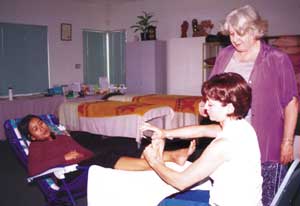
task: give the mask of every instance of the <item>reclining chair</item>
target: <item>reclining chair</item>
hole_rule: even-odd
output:
[[[80,175],[75,178],[70,182],[64,181],[64,173],[70,172],[78,169],[77,165],[73,165],[65,167],[54,168],[43,173],[33,177],[30,177],[26,180],[29,182],[34,181],[38,186],[41,190],[46,200],[47,205],[51,206],[58,205],[76,205],[75,199],[86,196],[87,186],[87,182],[88,168],[79,168],[84,170]],[[5,121],[4,126],[7,139],[11,147],[16,155],[18,159],[27,171],[28,151],[28,147],[30,142],[27,138],[22,136],[18,130],[17,126],[20,119],[11,119]],[[50,114],[51,115],[39,115],[48,125],[54,133],[59,134],[63,132],[61,127],[58,126],[59,124],[58,120],[55,116]],[[58,186],[56,183],[59,178],[63,184]]]

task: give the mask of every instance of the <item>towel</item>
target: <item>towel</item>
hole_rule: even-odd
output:
[[[178,190],[167,184],[152,170],[146,171],[127,171],[105,168],[98,166],[91,166],[89,170],[88,179],[88,194],[87,196],[88,206],[98,206],[102,205],[109,206],[156,206],[161,200],[170,195],[178,192]],[[174,169],[174,170],[181,171],[192,163],[188,162],[183,166],[180,166],[174,163],[167,163],[167,166]],[[194,189],[210,190],[210,182],[206,182],[199,186],[195,187]]]

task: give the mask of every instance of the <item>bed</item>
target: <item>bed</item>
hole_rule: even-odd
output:
[[[59,106],[59,115],[60,123],[66,126],[70,130],[77,130],[86,131],[97,134],[101,134],[111,136],[123,136],[136,139],[139,143],[143,135],[140,132],[139,128],[143,122],[150,122],[155,125],[160,127],[164,127],[165,122],[170,122],[174,113],[171,107],[163,105],[144,103],[113,101],[94,101],[71,102],[65,102]]]
[[[165,128],[169,129],[181,127],[190,125],[194,125],[199,124],[199,114],[198,105],[201,100],[200,96],[176,95],[172,95],[150,94],[143,95],[129,94],[124,95],[117,95],[109,97],[108,100],[113,101],[137,102],[142,103],[158,104],[171,107],[174,111],[174,116],[172,120],[165,123]]]

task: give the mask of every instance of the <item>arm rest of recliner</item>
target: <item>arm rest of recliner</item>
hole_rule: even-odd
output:
[[[56,176],[56,178],[60,179],[64,179],[66,173],[72,172],[77,170],[78,164],[72,164],[74,165],[70,165],[62,167],[58,167],[52,168],[46,171],[41,173],[34,176],[28,177],[27,180],[28,182],[32,182],[35,179],[39,177],[42,177],[48,175],[52,173]]]

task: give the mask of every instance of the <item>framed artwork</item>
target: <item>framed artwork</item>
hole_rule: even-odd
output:
[[[61,40],[64,41],[71,41],[72,39],[72,24],[64,23],[62,23],[61,26]]]

